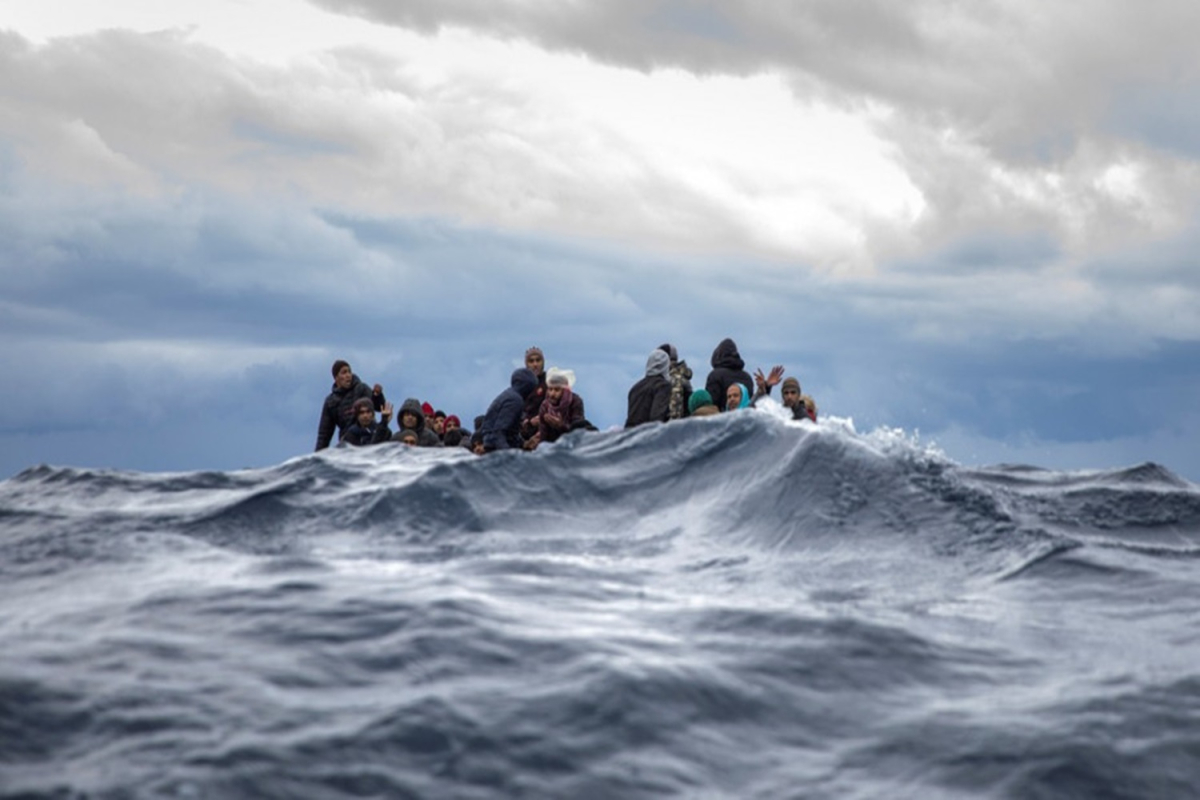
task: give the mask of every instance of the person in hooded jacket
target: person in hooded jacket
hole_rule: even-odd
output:
[[[400,442],[405,431],[412,431],[416,433],[418,447],[440,447],[442,443],[439,437],[427,427],[421,401],[415,398],[409,398],[404,401],[397,416],[398,430],[392,437],[392,441]]]
[[[645,376],[632,386],[628,394],[628,410],[625,425],[626,429],[654,421],[666,422],[669,418],[670,408],[671,383],[669,379],[670,359],[668,354],[660,349],[656,349],[648,356]]]
[[[521,434],[522,415],[525,408],[526,400],[539,388],[539,381],[534,372],[527,368],[520,368],[513,371],[510,381],[510,387],[499,393],[489,406],[480,428],[483,447],[486,452],[513,448],[520,449],[524,446]]]
[[[366,398],[360,398],[354,402],[353,410],[356,420],[341,437],[339,445],[360,446],[374,445],[384,443],[390,440],[391,434],[388,426],[393,410],[390,402],[384,405],[380,422],[375,421],[375,411],[372,401]]]
[[[355,401],[361,398],[370,399],[375,410],[382,410],[386,401],[380,383],[370,387],[354,375],[349,363],[340,359],[334,362],[332,368],[334,383],[330,393],[324,401],[320,417],[315,449],[317,451],[328,448],[336,431],[340,438],[355,421],[353,408]]]
[[[693,390],[690,381],[694,373],[684,360],[679,359],[675,346],[669,343],[665,343],[658,348],[667,353],[670,359],[669,378],[672,387],[669,403],[669,419],[674,420],[689,416],[689,399]]]
[[[728,388],[737,382],[747,387],[755,384],[752,378],[745,370],[745,364],[738,351],[736,343],[729,337],[721,341],[712,354],[711,363],[712,369],[707,377],[705,387],[720,410],[725,412]]]

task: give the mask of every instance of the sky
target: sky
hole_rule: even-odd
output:
[[[0,0],[0,370],[0,479],[37,464],[160,471],[263,467],[312,450],[333,361],[342,357],[397,404],[413,396],[472,423],[535,344],[550,365],[573,369],[590,419],[603,428],[623,423],[627,393],[657,345],[672,342],[703,384],[716,343],[733,337],[750,370],[781,364],[816,399],[821,415],[852,420],[857,430],[898,429],[965,465],[1024,464],[1059,470],[1115,469],[1151,461],[1200,482],[1200,62],[1193,49],[1200,5],[1190,0],[1043,2],[708,0],[204,0]]]

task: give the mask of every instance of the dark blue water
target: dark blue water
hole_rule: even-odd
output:
[[[0,796],[7,798],[963,798],[1192,798],[1200,782],[1200,489],[1156,465],[1068,474],[1018,466],[968,470],[896,433],[858,434],[846,422],[788,423],[766,413],[741,413],[622,432],[579,434],[533,453],[470,454],[388,447],[308,455],[262,471],[154,474],[34,467],[0,484]]]

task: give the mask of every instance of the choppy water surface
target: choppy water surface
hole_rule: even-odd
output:
[[[1152,463],[1121,471],[1058,473],[1022,466],[967,470],[895,433],[858,434],[846,422],[786,423],[768,413],[747,412],[622,432],[578,434],[535,453],[470,454],[387,446],[306,456],[266,470],[152,475],[38,466],[0,483],[0,797],[178,798],[783,798],[972,797],[1191,798],[1200,786],[1200,489]]]

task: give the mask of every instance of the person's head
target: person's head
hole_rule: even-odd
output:
[[[729,411],[747,407],[749,404],[749,395],[745,386],[740,383],[735,383],[730,385],[727,390],[726,403],[726,410]]]
[[[347,361],[339,359],[334,362],[332,366],[332,373],[336,387],[343,389],[347,389],[351,386],[353,378],[353,373],[350,365]]]
[[[418,436],[415,430],[405,428],[400,433],[400,442],[407,446],[416,446],[418,443]]]
[[[801,402],[801,387],[799,381],[793,377],[787,377],[782,384],[782,402],[785,407],[791,408],[795,407],[797,403]]]
[[[646,376],[658,375],[665,378],[669,375],[670,363],[670,358],[668,354],[660,349],[656,349],[650,353],[646,363]]]
[[[570,391],[571,382],[571,373],[566,370],[561,370],[554,368],[547,372],[547,397],[554,403],[559,403],[564,395]]]
[[[444,443],[446,447],[456,447],[461,446],[463,438],[463,431],[459,428],[455,428],[447,431],[444,437]]]
[[[484,455],[486,452],[485,446],[483,440],[482,434],[477,431],[471,436],[470,444],[472,452],[477,455]]]
[[[452,414],[446,417],[443,425],[445,433],[449,433],[454,430],[461,429],[461,421],[457,416]]]
[[[525,366],[537,376],[541,375],[544,369],[545,361],[544,355],[542,350],[536,346],[528,348],[525,354]]]
[[[435,411],[433,407],[430,403],[426,402],[421,404],[421,408],[422,414],[425,420],[425,427],[432,430],[434,426]]]
[[[522,398],[527,398],[537,390],[539,386],[538,376],[528,368],[519,368],[513,371],[510,380],[510,386],[520,394]]]
[[[440,435],[444,434],[445,430],[445,422],[446,416],[445,412],[441,410],[434,411],[433,422],[433,430]]]
[[[668,354],[671,365],[675,365],[678,361],[678,355],[676,347],[669,343],[664,343],[658,348]]]
[[[694,414],[699,407],[713,405],[713,401],[709,392],[704,389],[699,389],[694,391],[689,398],[688,403],[689,413]]]
[[[373,422],[375,411],[371,400],[364,398],[357,399],[352,407],[354,417],[357,423],[361,426],[366,426]]]

